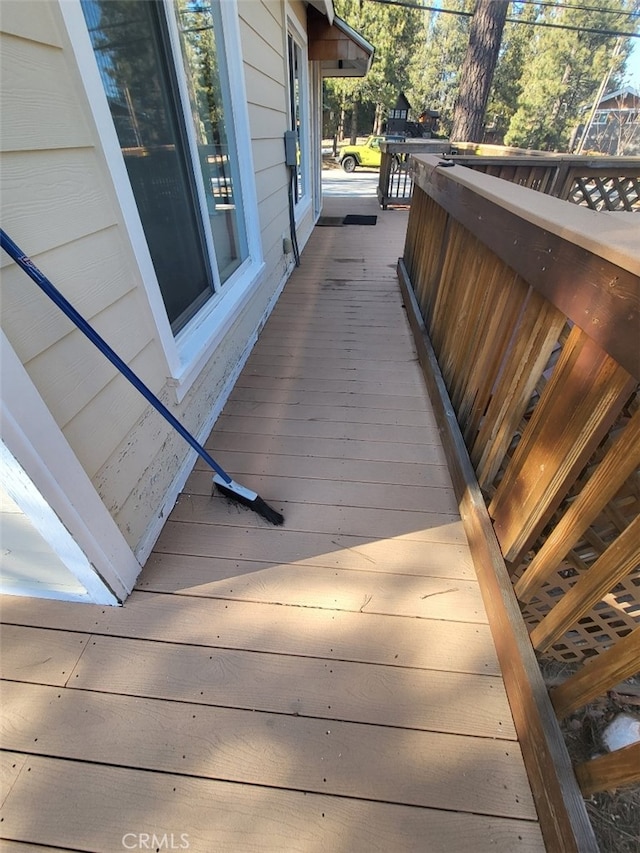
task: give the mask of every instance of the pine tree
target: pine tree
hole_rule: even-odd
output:
[[[526,66],[526,81],[518,100],[518,108],[511,121],[505,140],[506,144],[527,148],[564,151],[568,150],[572,129],[577,125],[584,105],[591,102],[605,73],[611,64],[616,37],[600,33],[588,32],[584,29],[609,30],[623,30],[629,27],[629,17],[578,8],[551,8],[545,7],[539,17],[539,21],[577,27],[576,31],[567,29],[537,28],[531,44],[531,57]],[[599,0],[599,9],[607,8],[618,12],[628,10],[632,5],[625,0]],[[621,71],[628,52],[628,47],[618,55],[616,74]]]
[[[339,78],[325,82],[327,100],[337,99],[341,107],[361,112],[360,105],[371,104],[376,117],[372,123],[379,125],[389,109],[394,105],[400,92],[406,92],[410,85],[410,68],[415,59],[416,45],[420,43],[424,26],[422,14],[402,8],[366,2],[361,4],[359,0],[334,0],[335,12],[375,46],[374,60],[370,72],[365,78]]]
[[[485,115],[485,126],[491,125],[495,135],[495,141],[501,142],[509,127],[510,120],[518,108],[518,100],[524,86],[526,78],[523,71],[531,57],[531,44],[536,28],[523,22],[536,20],[537,8],[532,4],[515,4],[510,5],[509,16],[518,20],[506,23],[503,32],[501,48]]]
[[[408,92],[409,99],[417,112],[427,109],[434,109],[440,111],[440,131],[448,135],[451,126],[454,102],[457,94],[459,75],[469,37],[469,25],[470,17],[450,14],[428,13],[426,18],[424,39],[416,52],[410,72],[411,82]],[[474,0],[448,0],[446,8],[463,12],[471,12]]]
[[[459,94],[455,104],[451,135],[454,140],[481,142],[483,137],[485,112],[497,63],[509,0],[477,0],[472,19],[468,45],[460,76]]]

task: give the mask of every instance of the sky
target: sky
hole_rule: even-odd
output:
[[[634,42],[634,47],[626,68],[626,75],[630,78],[628,83],[640,92],[640,39],[637,38],[633,40]]]

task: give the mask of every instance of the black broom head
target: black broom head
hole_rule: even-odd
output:
[[[283,515],[269,505],[256,493],[239,484],[232,480],[227,483],[220,475],[215,474],[213,478],[214,484],[222,494],[234,501],[244,505],[256,512],[271,523],[278,526],[284,524],[284,519]]]

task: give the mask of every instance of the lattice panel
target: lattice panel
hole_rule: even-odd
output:
[[[615,643],[616,639],[630,633],[640,622],[640,569],[636,571],[621,583],[572,628],[562,639],[545,652],[545,656],[561,661],[578,661],[585,657],[591,656],[603,651]],[[546,584],[531,603],[522,608],[524,620],[530,631],[534,628],[559,600],[575,584],[577,572],[566,578],[567,570],[561,569],[556,573],[554,583]],[[522,573],[522,567],[514,574],[514,580],[518,579]]]
[[[640,512],[640,471],[635,471],[567,555],[553,574],[553,579],[541,588],[531,603],[521,606],[525,622],[531,630],[540,622],[562,597],[604,552],[608,547]],[[640,567],[637,567],[556,643],[545,654],[560,661],[573,661],[597,654],[615,643],[616,639],[627,634],[640,623]],[[534,554],[539,550],[549,530],[553,528],[568,506],[576,497],[639,405],[640,399],[637,391],[625,407],[618,420],[583,471],[542,535],[532,548],[528,559],[513,572],[512,579],[514,583],[520,578]]]
[[[575,177],[567,198],[574,204],[586,206],[593,210],[620,211],[640,211],[640,180],[636,177]]]

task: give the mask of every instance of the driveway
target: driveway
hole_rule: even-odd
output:
[[[340,168],[323,168],[322,175],[322,191],[324,196],[342,196],[375,197],[379,180],[379,170],[358,168],[352,173],[346,173]]]

